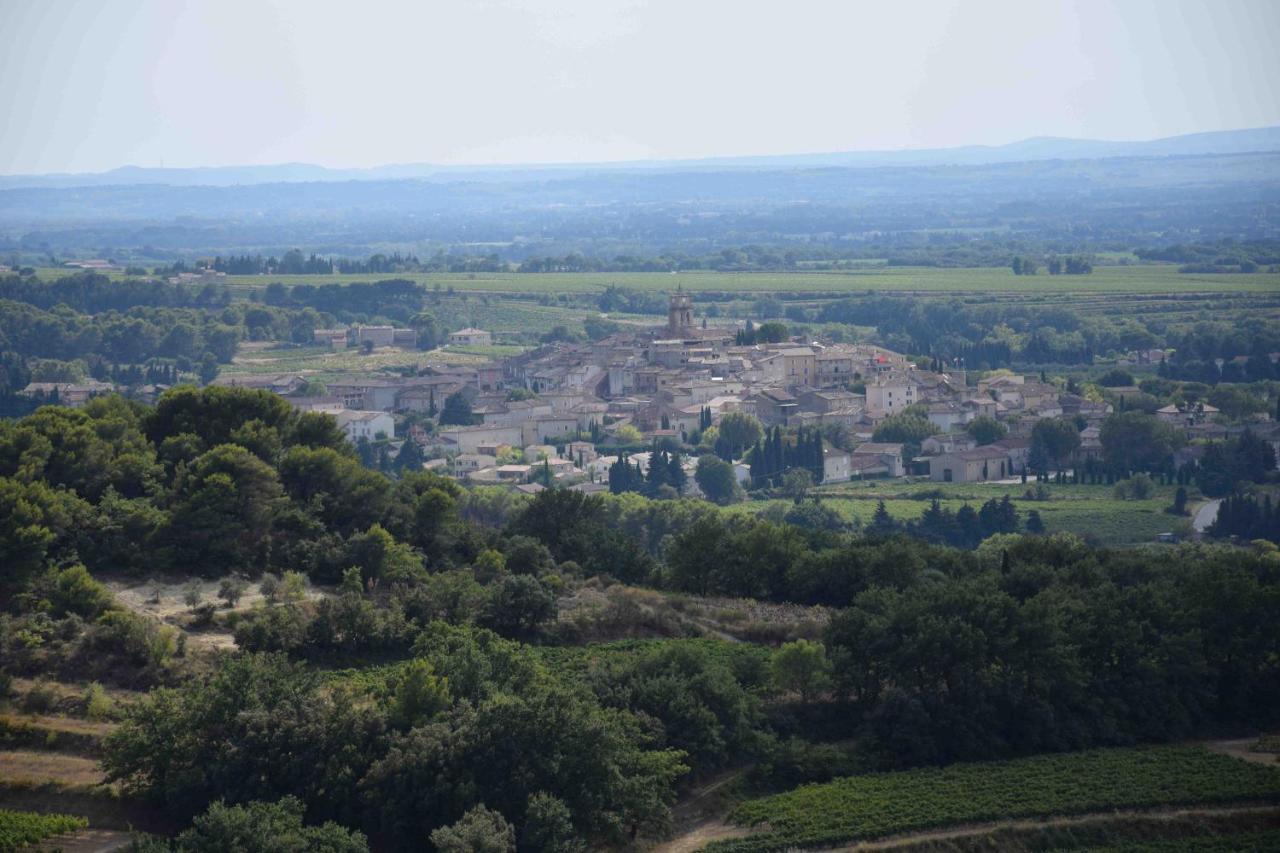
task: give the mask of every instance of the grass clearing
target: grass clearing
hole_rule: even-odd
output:
[[[1280,770],[1244,763],[1198,746],[1175,745],[1101,750],[849,777],[743,803],[730,814],[731,821],[746,826],[768,825],[767,831],[710,845],[705,849],[722,853],[764,853],[798,847],[815,847],[935,828],[1015,818],[1081,814],[1101,811],[1201,804],[1280,800]]]
[[[1172,503],[1176,486],[1156,486],[1149,498],[1142,500],[1118,500],[1112,496],[1113,485],[1048,485],[1049,500],[1034,500],[1023,497],[1028,488],[1035,489],[1035,483],[999,483],[951,484],[917,480],[869,480],[821,487],[818,492],[824,505],[836,510],[846,519],[864,526],[871,521],[879,501],[883,500],[891,516],[901,521],[918,520],[936,494],[941,505],[954,512],[966,503],[976,510],[986,501],[1009,495],[1020,514],[1023,524],[1030,510],[1039,511],[1048,532],[1068,532],[1083,536],[1090,535],[1109,545],[1131,545],[1153,541],[1157,534],[1172,531],[1179,518],[1163,511]],[[763,511],[772,503],[788,505],[789,501],[747,501],[728,508],[729,512],[756,514]]]

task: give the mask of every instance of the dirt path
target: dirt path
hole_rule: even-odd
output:
[[[32,849],[36,851],[60,851],[60,853],[109,853],[123,849],[128,846],[132,839],[132,834],[123,831],[100,829],[89,829],[78,832],[62,834],[48,838]]]
[[[678,831],[674,837],[652,848],[652,853],[691,853],[715,840],[739,837],[749,834],[747,829],[727,824],[723,818],[723,809],[717,797],[730,785],[750,770],[749,766],[720,773],[702,785],[693,789],[673,809],[673,818]]]
[[[833,853],[847,853],[851,851],[872,851],[893,850],[920,844],[984,835],[1003,830],[1035,830],[1085,825],[1129,818],[1152,818],[1165,820],[1192,817],[1241,815],[1276,811],[1276,804],[1267,805],[1171,808],[1147,810],[1124,810],[1040,819],[1020,819],[959,826],[892,836],[839,847],[825,848]]]
[[[1204,746],[1210,750],[1252,763],[1256,763],[1280,769],[1280,754],[1274,753],[1252,751],[1252,747],[1259,739],[1255,737],[1242,739],[1224,740],[1205,742]]]
[[[1215,499],[1207,502],[1199,507],[1196,511],[1193,520],[1193,524],[1194,528],[1197,533],[1204,533],[1213,523],[1216,519],[1221,503],[1221,499]]]
[[[671,840],[664,842],[653,848],[653,853],[694,853],[713,841],[739,838],[748,835],[749,831],[742,828],[725,824],[721,819],[710,818],[701,822],[691,825]]]

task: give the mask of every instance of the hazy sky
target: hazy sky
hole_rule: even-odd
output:
[[[559,2],[504,0],[190,0],[0,0],[0,173],[103,170],[124,164],[182,166],[310,162],[333,166],[366,166],[400,162],[475,163],[637,159],[997,144],[1037,135],[1140,139],[1198,131],[1280,124],[1280,0],[880,0],[566,0]]]

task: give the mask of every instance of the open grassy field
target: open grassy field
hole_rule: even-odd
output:
[[[423,274],[348,276],[231,276],[231,283],[251,285],[279,280],[287,284],[315,284],[330,281],[374,281],[392,277],[402,277],[463,291],[518,292],[595,292],[611,285],[641,290],[665,291],[679,286],[692,291],[768,292],[773,291],[855,292],[882,291],[961,292],[969,291],[1058,292],[1184,292],[1268,292],[1280,290],[1280,274],[1180,274],[1174,265],[1152,265],[1097,267],[1092,275],[1018,277],[1006,268],[967,268],[957,269],[886,267],[834,272],[729,273],[715,272],[647,273],[525,273]]]
[[[475,364],[489,362],[492,358],[471,350],[484,348],[442,349],[428,352],[387,348],[377,350],[367,355],[357,348],[336,351],[321,347],[300,347],[285,345],[273,345],[265,347],[242,347],[232,364],[222,368],[220,375],[229,376],[274,375],[288,373],[300,373],[321,381],[332,380],[351,373],[369,373],[397,367],[423,367],[433,364]],[[521,348],[500,347],[517,353]]]
[[[1098,266],[1090,276],[1014,276],[1009,268],[864,267],[852,270],[824,272],[780,272],[736,273],[704,271],[672,273],[418,273],[314,276],[228,276],[228,283],[251,288],[278,281],[288,285],[369,282],[393,278],[405,278],[458,291],[505,293],[552,293],[597,292],[611,285],[641,290],[667,291],[679,286],[692,291],[764,292],[781,291],[844,292],[894,291],[905,292],[1117,293],[1261,293],[1280,291],[1280,275],[1266,273],[1244,274],[1181,274],[1173,264],[1136,264],[1121,266]],[[42,268],[37,272],[47,279],[70,273],[64,268]]]
[[[1049,532],[1066,532],[1097,537],[1105,545],[1125,545],[1151,542],[1157,534],[1172,531],[1178,519],[1163,510],[1173,502],[1174,486],[1157,486],[1146,500],[1116,500],[1112,494],[1112,487],[1103,485],[1048,485],[1048,500],[1030,500],[1022,495],[1036,484],[1009,483],[949,484],[916,479],[912,480],[872,480],[824,486],[818,489],[824,504],[836,510],[847,519],[864,525],[870,522],[880,499],[894,518],[904,521],[918,519],[936,495],[942,506],[954,511],[966,503],[976,509],[985,501],[1010,495],[1024,522],[1031,509],[1038,510]],[[771,503],[790,503],[785,501],[751,501],[730,507],[728,511],[754,514],[762,511]]]
[[[804,786],[782,794],[748,801],[732,811],[731,820],[743,826],[768,826],[762,831],[740,838],[711,844],[705,849],[722,853],[754,853],[830,845],[921,830],[1012,818],[1078,814],[1113,810],[1214,803],[1280,801],[1280,770],[1244,763],[1198,746],[1179,745],[1100,750],[848,777],[824,784]]]

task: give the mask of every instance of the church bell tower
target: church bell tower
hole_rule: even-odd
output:
[[[691,297],[680,286],[670,297],[669,303],[667,332],[672,337],[680,337],[690,330],[694,329],[693,314]]]

